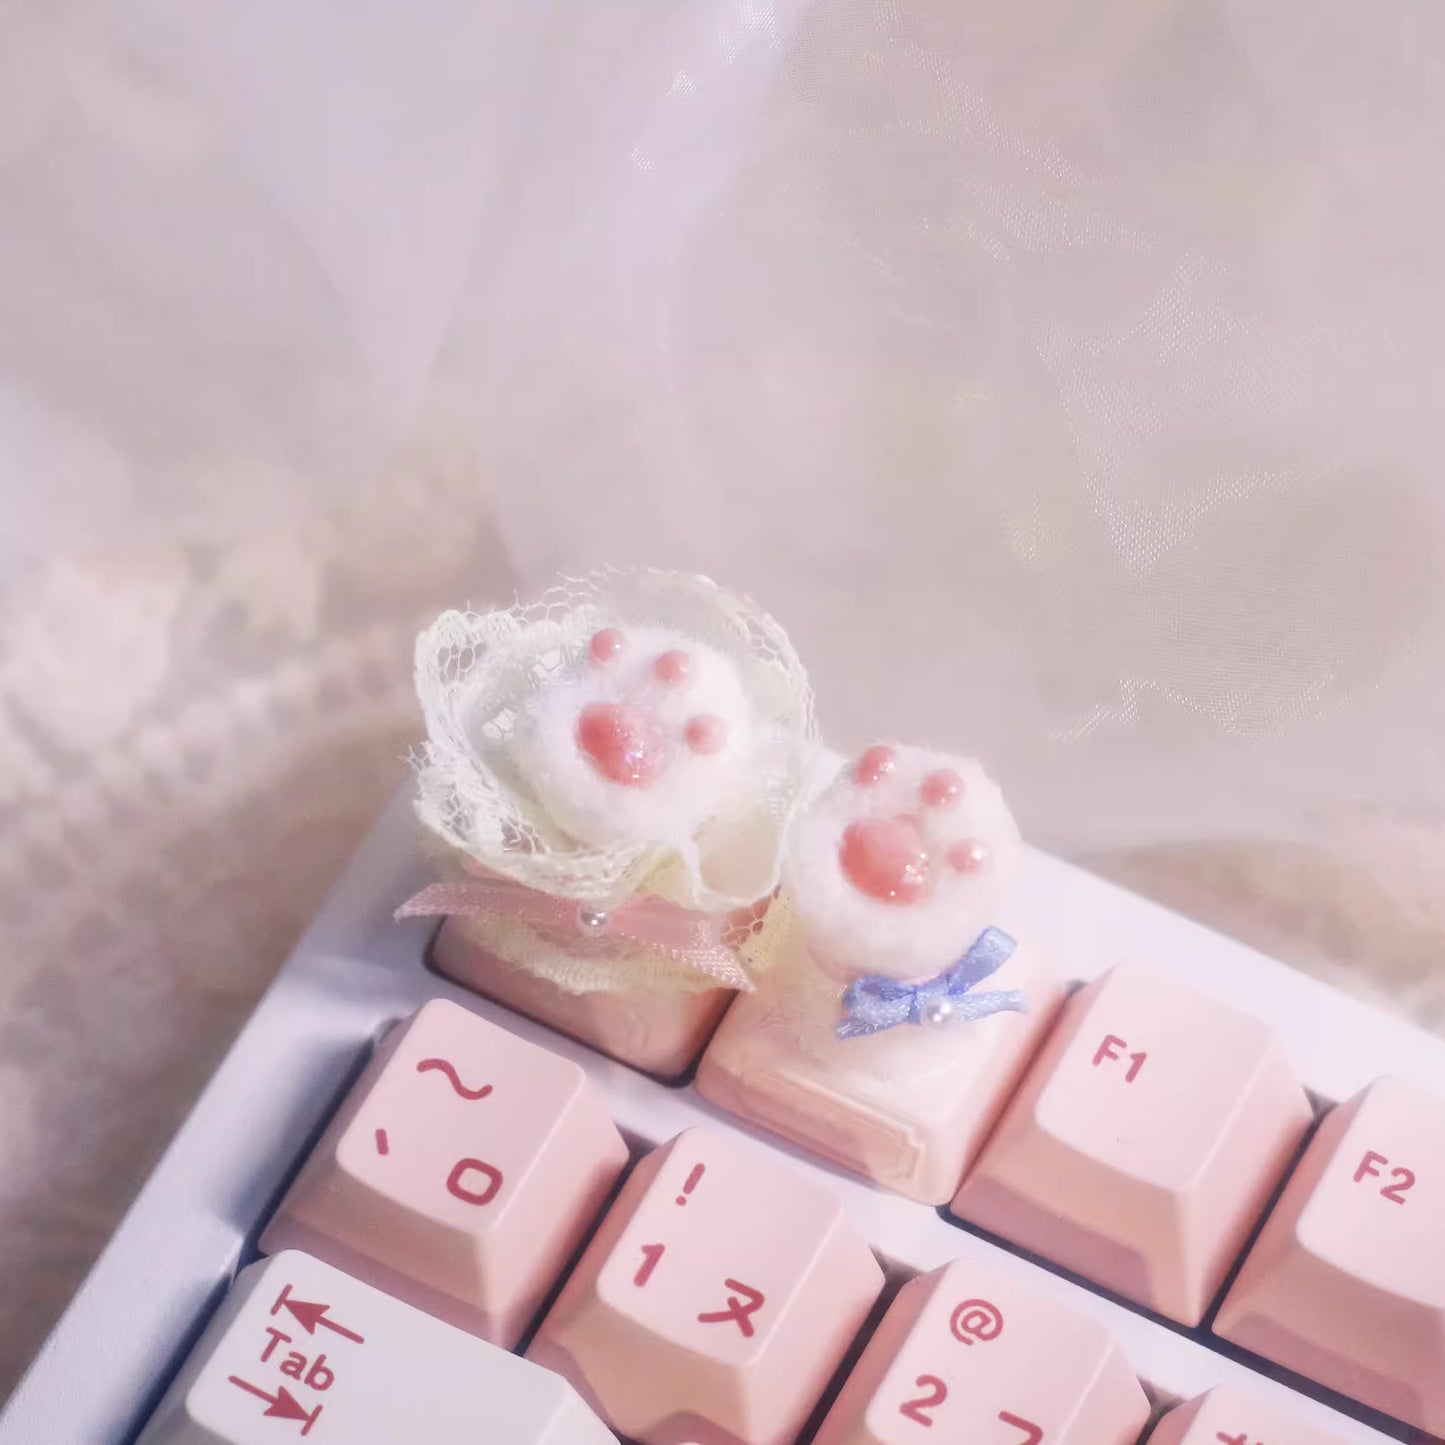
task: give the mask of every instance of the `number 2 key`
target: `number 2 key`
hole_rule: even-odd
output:
[[[1100,1322],[1019,1284],[1017,1274],[964,1258],[907,1283],[894,1301],[816,1435],[815,1445],[930,1445],[934,1442],[966,1441],[973,1445],[1133,1445],[1149,1416],[1149,1404],[1117,1341]]]

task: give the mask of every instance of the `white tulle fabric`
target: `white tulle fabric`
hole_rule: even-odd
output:
[[[703,571],[765,602],[806,657],[829,737],[847,751],[890,735],[984,758],[1031,841],[1066,851],[1279,953],[1438,1022],[1445,932],[1445,479],[1445,268],[1445,9],[1434,0],[696,0],[692,3],[288,0],[21,0],[0,7],[0,878],[7,928],[0,1055],[8,1196],[0,1259],[17,1305],[0,1368],[12,1372],[284,949],[419,733],[406,664],[415,630],[444,607],[489,608],[611,562]]]
[[[1445,488],[1439,483],[1445,302],[1436,244],[1444,226],[1445,12],[1428,0],[1254,0],[883,4],[876,0],[710,0],[662,12],[645,0],[586,7],[429,0],[403,6],[46,2],[7,10],[0,53],[0,187],[8,246],[0,277],[0,457],[16,561],[146,528],[202,545],[346,492],[386,458],[465,449],[475,468],[463,509],[492,516],[525,589],[606,563],[664,563],[709,572],[766,599],[807,653],[834,733],[846,747],[889,732],[986,757],[1034,837],[1069,847],[1266,832],[1311,841],[1390,811],[1438,818],[1442,800]]]

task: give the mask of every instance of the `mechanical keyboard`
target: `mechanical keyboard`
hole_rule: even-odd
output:
[[[933,1439],[1012,1445],[1154,1441],[1166,1445],[1295,1445],[1436,1437],[1445,1420],[1445,1043],[1056,859],[1032,852],[1001,919],[1076,986],[952,1203],[937,1210],[882,1188],[709,1104],[690,1083],[661,1083],[443,978],[426,963],[434,923],[391,915],[429,876],[407,795],[391,805],[259,1006],[0,1417],[0,1445],[445,1442],[551,1445],[646,1437],[649,1445],[926,1445]]]

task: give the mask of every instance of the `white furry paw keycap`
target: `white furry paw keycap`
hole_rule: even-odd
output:
[[[301,1252],[286,1251],[252,1265],[239,1275],[223,1304],[141,1436],[138,1445],[281,1445],[304,1438],[308,1445],[416,1445],[465,1440],[482,1445],[615,1445],[615,1439],[561,1377],[410,1307]]]
[[[1021,839],[1001,792],[976,760],[898,744],[878,744],[844,767],[794,824],[783,861],[783,886],[755,941],[756,990],[735,1000],[702,1059],[696,1085],[703,1097],[901,1193],[932,1205],[950,1200],[1052,1017],[1062,987],[1042,958],[990,925],[1021,858]]]

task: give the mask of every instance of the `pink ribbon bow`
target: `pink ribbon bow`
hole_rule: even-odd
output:
[[[557,937],[563,947],[582,956],[614,953],[618,940],[655,949],[731,989],[751,992],[753,985],[725,940],[726,933],[749,926],[758,916],[753,908],[726,915],[703,913],[648,895],[636,895],[606,912],[537,890],[496,874],[474,880],[432,884],[397,908],[396,919],[424,916],[510,919]]]

